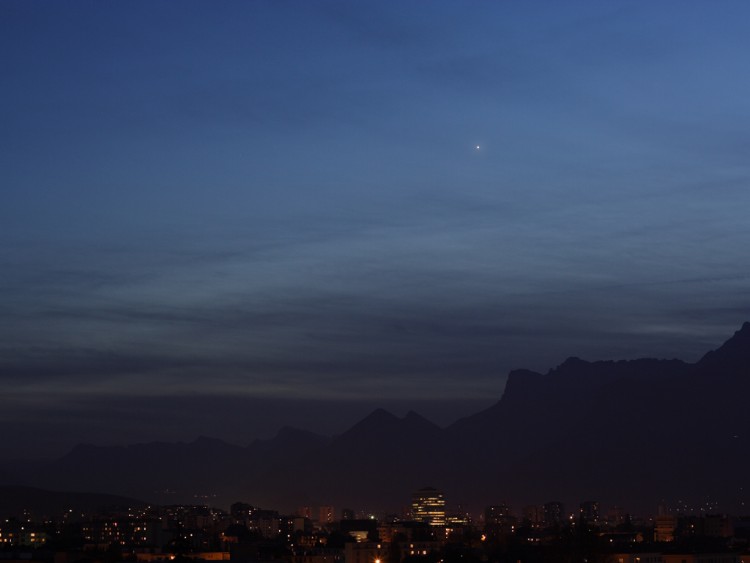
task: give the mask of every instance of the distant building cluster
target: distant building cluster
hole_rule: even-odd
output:
[[[227,561],[237,563],[500,563],[547,561],[582,561],[586,563],[750,563],[750,517],[719,514],[692,514],[660,507],[655,515],[637,520],[615,506],[602,515],[598,501],[583,501],[571,512],[558,500],[515,510],[505,502],[487,505],[477,519],[458,507],[447,508],[445,493],[431,486],[412,492],[410,505],[399,514],[376,514],[344,508],[337,514],[333,506],[301,506],[291,515],[237,501],[226,511],[202,505],[177,505],[153,507],[110,507],[86,514],[69,509],[57,514],[34,514],[30,509],[0,520],[0,563],[150,563]]]

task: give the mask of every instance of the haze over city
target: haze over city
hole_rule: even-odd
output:
[[[402,416],[413,409],[443,427],[499,401],[510,369],[550,370],[572,355],[593,361],[653,357],[696,362],[750,320],[750,163],[750,33],[750,5],[740,2],[272,2],[54,2],[6,0],[0,4],[0,179],[0,371],[2,459],[60,457],[80,441],[104,445],[217,437],[243,446],[289,425],[331,436],[344,431],[378,406]]]

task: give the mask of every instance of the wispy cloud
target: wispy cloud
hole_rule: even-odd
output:
[[[46,7],[10,1],[0,22],[3,71],[11,79],[0,93],[0,161],[4,169],[0,256],[0,374],[9,402],[40,415],[59,407],[73,414],[81,397],[82,418],[104,416],[94,402],[116,403],[119,397],[142,397],[141,407],[159,397],[238,396],[248,400],[382,401],[463,399],[472,402],[500,394],[507,371],[520,366],[545,371],[571,354],[591,359],[663,356],[694,360],[750,316],[747,145],[750,88],[745,6],[719,12],[696,3],[682,9],[621,3],[472,4],[440,2],[430,7],[393,2],[364,5],[257,2],[175,9],[167,5]]]

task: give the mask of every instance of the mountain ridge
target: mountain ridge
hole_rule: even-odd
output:
[[[208,491],[227,505],[239,499],[270,507],[294,507],[306,502],[344,506],[400,506],[411,492],[428,482],[439,484],[449,496],[467,505],[499,502],[534,503],[556,498],[598,498],[605,502],[634,504],[641,508],[667,497],[715,496],[728,504],[741,501],[745,477],[739,469],[750,463],[749,416],[744,404],[749,388],[750,358],[750,323],[746,323],[728,340],[695,363],[648,358],[589,362],[573,355],[543,374],[523,369],[510,371],[504,392],[494,405],[442,428],[412,410],[402,417],[378,408],[337,436],[327,437],[287,426],[271,438],[240,446],[204,436],[187,443],[156,442],[110,447],[79,444],[63,457],[29,471],[4,478],[28,485],[52,484],[56,488],[85,488],[159,501],[155,491],[171,489],[182,500]]]

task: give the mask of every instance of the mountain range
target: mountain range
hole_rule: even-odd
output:
[[[331,438],[292,428],[284,428],[271,440],[257,440],[244,448],[205,436],[188,443],[154,442],[121,447],[80,445],[58,460],[0,468],[0,483],[123,495],[158,504],[189,502],[226,506],[239,500],[259,506],[287,511],[306,504],[397,511],[410,502],[410,492],[429,484],[445,491],[448,504],[477,512],[487,505],[507,502],[519,511],[524,505],[559,500],[569,504],[596,499],[606,506],[618,505],[631,512],[653,512],[658,502],[684,503],[694,509],[750,514],[750,323],[746,323],[729,340],[694,363],[652,359],[589,362],[573,357],[544,374],[526,370],[511,371],[501,399],[491,407],[442,429],[413,411],[401,418],[379,408],[341,434]]]

